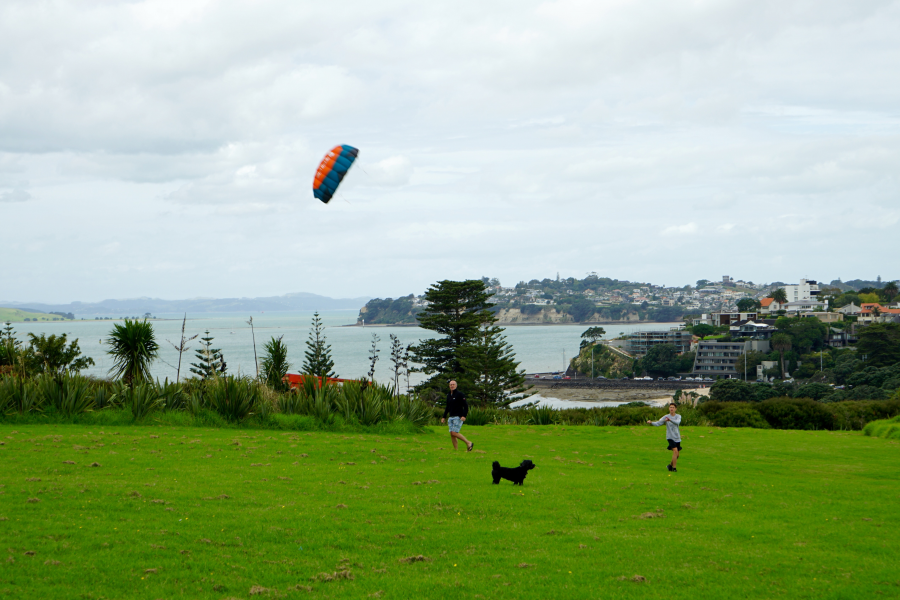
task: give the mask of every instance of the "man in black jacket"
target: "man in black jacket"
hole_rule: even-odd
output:
[[[461,427],[467,416],[468,412],[468,405],[464,395],[457,389],[457,381],[449,381],[450,392],[448,393],[445,411],[441,423],[449,416],[448,423],[451,438],[454,449],[458,448],[458,439],[463,441],[467,446],[467,451],[472,451],[474,444],[465,438],[460,432]]]

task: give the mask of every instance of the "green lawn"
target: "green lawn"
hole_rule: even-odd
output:
[[[45,313],[38,313],[23,311],[19,309],[13,308],[0,307],[0,323],[9,322],[23,322],[26,318],[43,322],[51,322],[55,319],[58,321],[69,321],[69,319],[56,315]]]
[[[669,458],[661,428],[464,427],[476,446],[475,453],[453,452],[443,428],[403,437],[159,427],[1,426],[0,434],[0,533],[7,555],[0,563],[0,597],[19,598],[515,598],[871,598],[900,596],[900,538],[895,525],[900,501],[900,443],[854,433],[685,428],[684,452],[676,475],[664,470]],[[537,463],[522,488],[490,484],[491,460],[510,467],[526,457]],[[400,562],[421,555],[425,561]]]

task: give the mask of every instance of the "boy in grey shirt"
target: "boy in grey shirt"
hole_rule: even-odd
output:
[[[681,440],[680,431],[681,415],[676,414],[677,407],[675,403],[669,403],[669,414],[662,417],[659,421],[655,422],[648,420],[647,423],[656,426],[666,425],[666,435],[668,443],[668,449],[673,451],[672,461],[667,465],[668,471],[677,472],[677,461],[681,448]]]

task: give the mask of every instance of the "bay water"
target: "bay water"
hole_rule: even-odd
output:
[[[397,336],[404,347],[434,336],[432,332],[417,327],[389,326],[354,327],[358,313],[355,309],[320,312],[338,377],[358,378],[367,374],[370,367],[369,356],[373,334],[379,337],[375,379],[387,383],[394,377],[390,358],[390,334]],[[582,334],[590,324],[542,326],[507,326],[504,337],[514,350],[521,367],[529,373],[562,370],[578,350]],[[187,317],[185,336],[204,336],[206,331],[214,338],[212,347],[221,349],[230,374],[256,374],[253,337],[247,314],[203,313]],[[27,344],[27,333],[67,334],[69,341],[77,339],[82,353],[94,359],[96,364],[82,373],[105,378],[112,364],[106,340],[116,321],[87,319],[82,321],[14,323],[16,337]],[[261,361],[264,343],[274,337],[283,337],[294,374],[300,372],[311,328],[312,312],[261,312],[253,315],[257,355]],[[174,347],[180,340],[183,315],[161,314],[152,323],[160,349],[160,358],[151,365],[153,378],[175,380],[179,353]],[[602,325],[610,338],[636,331],[668,329],[676,324],[646,323]],[[199,337],[190,343],[190,350],[182,355],[181,378],[190,376],[190,363],[198,361],[195,352],[201,348]],[[409,384],[414,385],[425,378],[422,374],[412,373]]]

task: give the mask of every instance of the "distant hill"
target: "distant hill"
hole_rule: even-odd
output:
[[[888,280],[878,280],[874,281],[868,280],[855,279],[844,282],[839,281],[841,280],[833,280],[830,285],[834,287],[838,287],[844,291],[853,290],[857,291],[866,288],[873,288],[880,289],[884,287]]]
[[[165,300],[156,298],[112,299],[93,303],[77,302],[66,304],[46,304],[31,302],[24,303],[18,302],[0,301],[0,305],[22,309],[27,306],[31,311],[71,313],[76,316],[97,315],[131,316],[164,313],[253,312],[260,311],[303,311],[348,309],[359,310],[371,298],[367,297],[336,299],[315,294],[299,292],[281,296],[249,298],[225,298],[221,299],[199,298],[180,300]]]
[[[34,321],[38,322],[57,321],[63,321],[73,319],[74,315],[59,313],[53,314],[30,308],[20,308],[0,307],[0,323],[5,322],[17,322]]]

